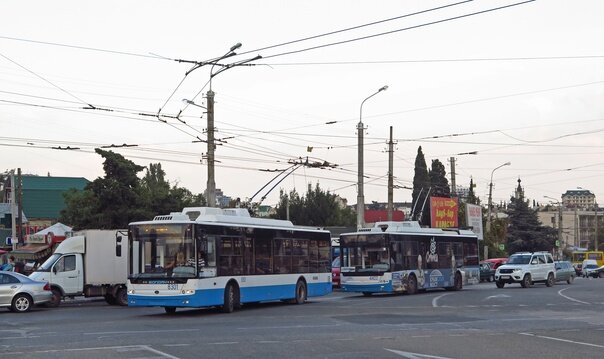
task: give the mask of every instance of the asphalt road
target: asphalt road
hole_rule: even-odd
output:
[[[548,288],[541,284],[526,289],[514,284],[498,290],[492,282],[469,286],[458,292],[432,291],[415,295],[380,295],[365,297],[336,291],[331,295],[314,299],[303,305],[292,305],[279,302],[250,305],[232,314],[224,314],[216,309],[180,310],[172,315],[164,314],[163,308],[135,308],[108,306],[102,301],[77,301],[63,304],[60,308],[36,308],[31,313],[18,314],[0,310],[0,358],[84,358],[88,359],[169,358],[452,358],[460,359],[473,358],[604,358],[604,279],[579,279],[571,285],[561,284]]]

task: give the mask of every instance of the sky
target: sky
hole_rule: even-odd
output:
[[[224,67],[205,65],[190,72],[194,61],[203,62],[223,56],[237,42],[243,45],[220,65],[261,57],[246,66],[231,67],[212,78],[211,89],[215,93],[216,161],[216,186],[229,196],[249,199],[266,185],[253,199],[272,206],[278,202],[279,190],[305,192],[309,184],[337,194],[355,205],[357,193],[357,124],[364,123],[364,202],[387,202],[388,144],[389,128],[394,128],[394,202],[410,201],[415,159],[420,145],[429,168],[433,159],[443,163],[451,182],[451,158],[455,158],[455,183],[467,187],[473,179],[476,194],[486,203],[492,178],[494,204],[509,200],[520,179],[527,198],[542,203],[558,200],[566,190],[580,188],[592,191],[599,203],[604,196],[604,58],[604,2],[598,0],[474,1],[172,1],[59,1],[7,0],[0,3],[0,171],[19,168],[26,174],[95,178],[103,176],[102,157],[93,152],[98,147],[124,144],[137,146],[111,148],[141,166],[160,162],[169,181],[197,193],[205,191],[207,178],[206,129],[207,115],[202,108],[182,102],[185,98],[205,107],[210,75]],[[308,163],[329,162],[330,168],[301,167],[277,185],[271,181],[280,171],[308,158]],[[361,110],[361,102],[386,84],[389,88],[366,100]]]

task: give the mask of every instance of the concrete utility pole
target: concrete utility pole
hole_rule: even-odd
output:
[[[22,215],[23,211],[22,206],[22,179],[21,168],[17,168],[17,183],[15,187],[16,191],[17,207],[17,235],[19,244],[24,244],[23,231],[23,220]]]
[[[455,157],[450,157],[450,163],[451,171],[450,169],[451,177],[451,194],[454,196],[456,196],[456,189],[455,170]]]
[[[16,191],[16,183],[14,170],[11,170],[10,179],[10,192],[11,214],[11,236],[12,248],[13,250],[17,248],[17,218],[17,214]]]
[[[216,207],[216,195],[215,172],[215,158],[214,153],[215,149],[214,128],[214,97],[215,93],[211,89],[206,93],[207,99],[207,159],[208,163],[207,168],[208,174],[206,192],[208,207]]]
[[[389,154],[389,159],[388,182],[388,200],[387,215],[388,221],[393,221],[393,144],[394,146],[393,137],[393,128],[394,127],[390,126],[390,136],[388,144],[389,146],[388,152]]]
[[[598,246],[598,216],[597,207],[594,207],[594,212],[595,216],[594,221],[594,249],[595,251],[599,251]]]

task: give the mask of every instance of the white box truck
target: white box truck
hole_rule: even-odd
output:
[[[35,280],[50,282],[53,298],[48,306],[58,306],[62,298],[80,296],[90,297],[103,296],[109,304],[127,305],[127,296],[126,285],[128,273],[127,230],[83,230],[74,233],[58,245],[53,255],[32,273],[29,277]],[[122,242],[124,246],[122,252]]]

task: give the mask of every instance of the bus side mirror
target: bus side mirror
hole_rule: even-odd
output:
[[[116,239],[116,255],[117,257],[121,257],[122,253],[122,236],[117,236]]]

